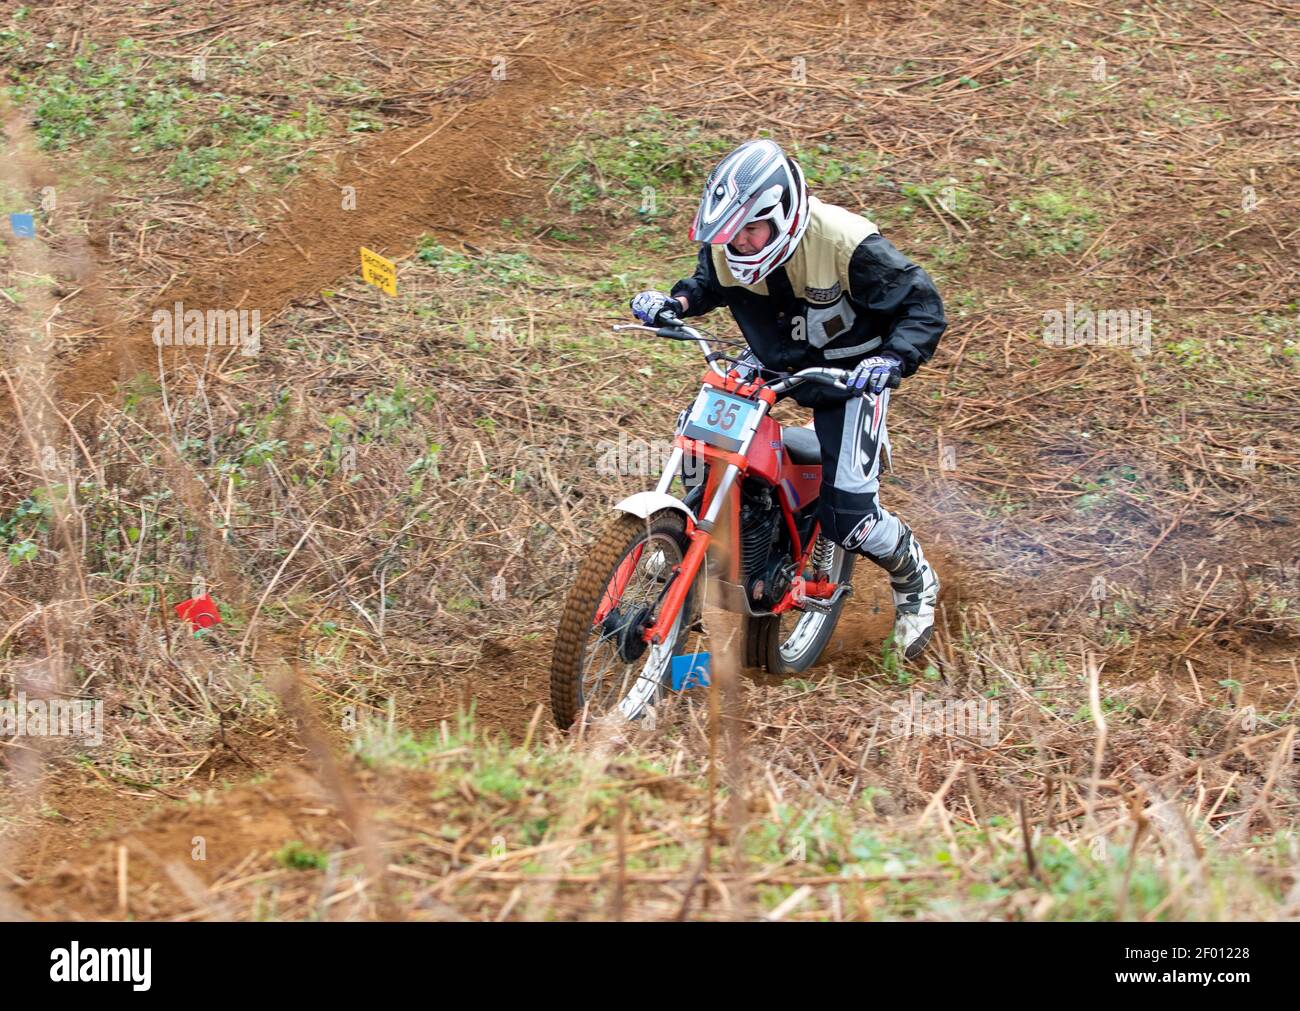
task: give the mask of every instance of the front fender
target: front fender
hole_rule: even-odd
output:
[[[626,512],[646,520],[654,514],[667,509],[678,511],[688,518],[688,531],[698,523],[694,512],[679,499],[671,495],[652,490],[634,494],[615,504],[615,510]]]

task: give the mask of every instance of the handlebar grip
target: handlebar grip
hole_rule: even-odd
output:
[[[901,377],[895,373],[891,373],[886,384],[886,389],[895,390],[901,387]],[[860,390],[860,394],[865,397],[869,395],[867,389]]]

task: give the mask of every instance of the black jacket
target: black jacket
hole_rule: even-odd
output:
[[[888,351],[900,358],[902,375],[909,376],[931,358],[947,325],[941,299],[930,275],[903,255],[864,218],[814,199],[812,220],[794,256],[757,286],[743,286],[731,279],[720,247],[701,246],[694,275],[673,285],[671,295],[685,295],[690,303],[684,315],[695,316],[725,305],[730,309],[752,351],[767,370],[793,371],[812,366],[851,368],[872,354]],[[846,399],[846,394],[809,384],[793,394],[800,404],[810,407]],[[803,340],[792,336],[796,319]],[[719,278],[720,262],[727,282]]]

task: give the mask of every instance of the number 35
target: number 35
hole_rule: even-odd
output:
[[[738,409],[738,405],[732,404],[728,405],[726,401],[721,398],[713,403],[713,412],[707,419],[707,424],[726,430],[730,429],[735,423]]]

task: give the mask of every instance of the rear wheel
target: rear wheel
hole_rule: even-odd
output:
[[[638,720],[661,699],[670,679],[671,659],[685,641],[694,607],[693,589],[664,643],[648,644],[640,634],[655,618],[659,598],[674,568],[682,562],[689,544],[683,515],[675,511],[663,511],[645,520],[624,513],[616,517],[588,551],[565,603],[556,635],[551,674],[552,713],[558,726],[568,729],[585,710],[592,717],[615,712],[630,720]]]
[[[829,613],[793,609],[778,615],[747,619],[745,639],[747,666],[780,675],[800,674],[817,662],[832,636],[847,599],[847,594],[840,598]],[[851,584],[855,555],[820,535],[812,557],[823,564],[813,566],[819,571],[825,571],[833,582]]]

